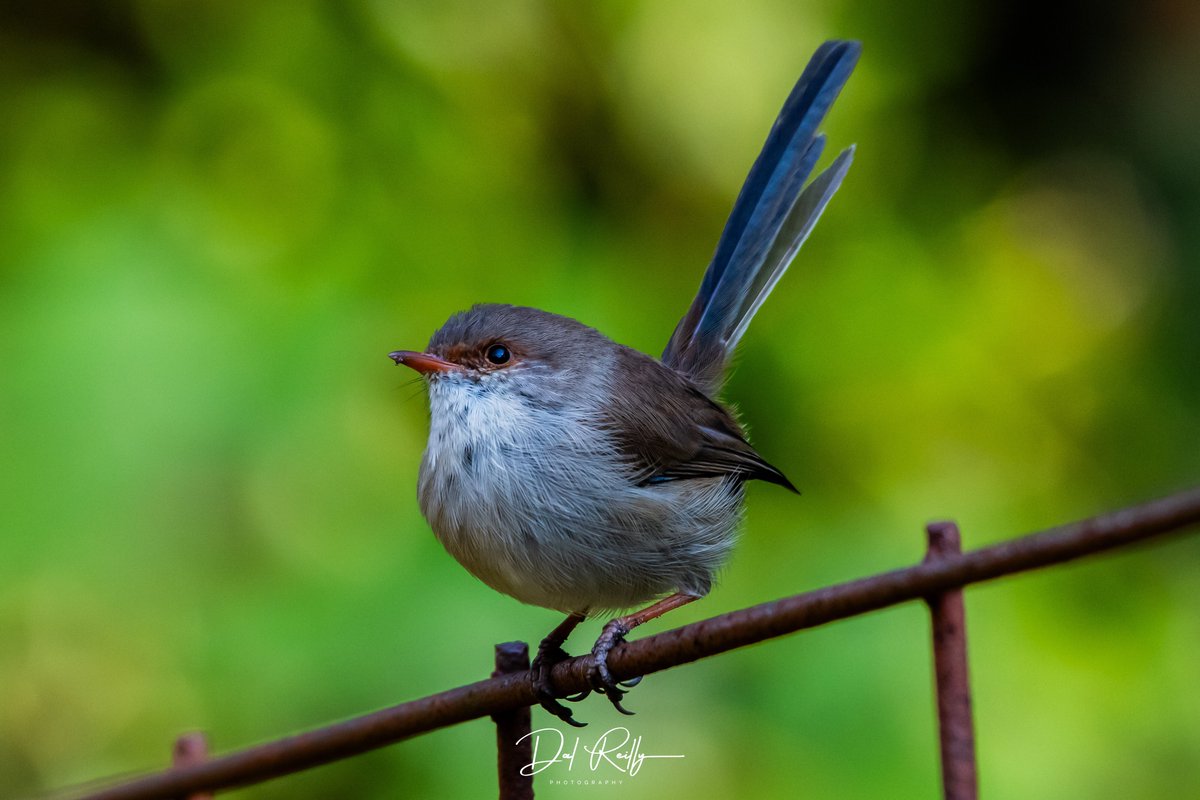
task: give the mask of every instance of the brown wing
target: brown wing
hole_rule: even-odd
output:
[[[632,349],[620,347],[616,366],[621,392],[609,403],[607,426],[616,436],[620,450],[635,466],[637,483],[644,485],[689,478],[735,476],[743,480],[760,479],[797,491],[783,473],[760,456],[746,440],[740,427],[731,414],[676,371]]]

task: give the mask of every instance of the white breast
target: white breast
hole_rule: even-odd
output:
[[[722,479],[693,480],[635,487],[609,436],[594,424],[595,414],[585,410],[547,409],[535,396],[517,392],[504,372],[479,380],[458,377],[438,379],[430,384],[431,429],[418,484],[420,506],[438,538],[455,558],[485,583],[524,602],[564,610],[627,608],[673,590],[706,593],[713,575],[733,545],[741,497],[740,484]]]

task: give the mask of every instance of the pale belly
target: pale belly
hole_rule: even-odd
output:
[[[693,479],[639,487],[634,485],[602,434],[563,417],[531,419],[527,409],[485,405],[476,398],[468,405],[436,408],[418,485],[421,509],[444,547],[470,572],[491,587],[523,602],[567,612],[626,609],[678,590],[703,596],[733,548],[743,494],[739,482],[727,479]]]

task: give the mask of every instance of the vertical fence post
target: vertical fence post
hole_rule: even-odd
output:
[[[527,706],[492,715],[496,727],[498,760],[499,800],[534,800],[533,775],[522,775],[521,770],[532,762],[531,721],[531,708]],[[507,642],[495,645],[495,670],[491,677],[498,677],[504,674],[530,669],[529,651],[526,642]]]
[[[925,598],[931,611],[943,789],[945,800],[977,800],[978,787],[966,643],[965,612],[962,589],[958,588]],[[926,562],[959,555],[961,551],[960,533],[954,522],[935,522],[926,526],[927,545]]]
[[[181,735],[176,739],[172,751],[172,767],[186,767],[200,764],[207,760],[209,749],[207,739],[202,732],[192,732]],[[206,792],[196,792],[186,796],[186,800],[212,800],[212,793]]]

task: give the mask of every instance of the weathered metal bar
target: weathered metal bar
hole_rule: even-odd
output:
[[[177,768],[193,766],[204,763],[207,759],[209,754],[209,745],[206,736],[201,732],[191,732],[180,735],[175,741],[172,751],[172,767]],[[205,791],[197,791],[187,795],[185,800],[212,800],[212,793]]]
[[[499,794],[500,800],[534,800],[532,773],[523,775],[522,770],[532,763],[531,710],[527,705],[496,713],[491,716],[496,724]],[[495,645],[495,670],[492,677],[516,673],[528,675],[530,664],[528,645],[524,642],[508,642]]]
[[[955,588],[926,598],[931,614],[943,789],[945,800],[978,800],[977,773],[967,654],[965,612],[962,588]],[[927,562],[956,557],[961,553],[961,540],[959,530],[953,522],[940,522],[927,525]]]
[[[1200,522],[1200,490],[1196,488],[1144,504],[977,550],[737,610],[629,643],[614,650],[609,659],[610,672],[619,680],[647,674],[782,635],[940,593],[952,588],[1070,560],[1186,528]],[[176,797],[201,789],[213,790],[256,783],[371,750],[432,730],[536,702],[527,674],[515,673],[467,685],[320,728],[210,759],[202,764],[155,773],[85,795],[93,800],[133,800]],[[554,668],[553,683],[562,696],[577,693],[588,685],[589,654],[560,663]]]

